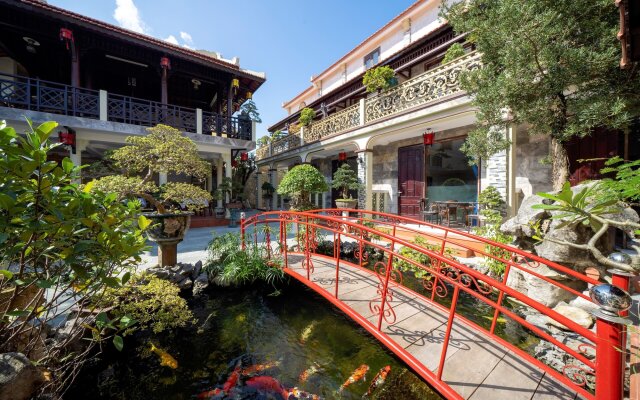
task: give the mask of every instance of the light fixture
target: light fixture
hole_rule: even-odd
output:
[[[241,158],[240,156],[241,161],[248,161],[248,153],[244,152],[240,154]]]
[[[347,159],[347,153],[345,152],[340,152],[338,155],[338,160],[342,162],[346,161]]]
[[[142,67],[148,67],[148,65],[134,61],[126,59],[111,55],[107,54],[106,53],[105,57],[110,59],[119,61]]]
[[[36,48],[41,45],[38,41],[32,38],[26,36],[22,39],[27,43],[26,48],[27,52],[34,54],[36,53]]]
[[[198,90],[202,82],[199,80],[195,78],[194,77],[191,81],[193,85],[194,89],[194,90]]]
[[[171,65],[170,60],[168,57],[163,57],[165,56],[161,57],[160,64],[161,68],[165,68],[169,70],[171,69]]]
[[[433,145],[435,136],[435,133],[429,128],[423,135],[423,144],[426,145]]]

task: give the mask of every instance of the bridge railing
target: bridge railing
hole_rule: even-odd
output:
[[[351,316],[371,333],[385,341],[389,347],[441,392],[456,397],[442,380],[454,320],[460,320],[489,336],[588,399],[611,398],[597,391],[596,386],[609,387],[619,383],[606,381],[600,373],[608,368],[605,363],[612,352],[620,351],[614,346],[621,346],[562,315],[544,303],[544,299],[535,299],[513,287],[508,276],[516,273],[525,274],[571,296],[591,301],[578,287],[600,282],[578,272],[510,246],[466,233],[412,219],[370,211],[334,209],[311,212],[266,212],[242,221],[243,244],[247,241],[259,242],[255,228],[253,240],[247,233],[250,226],[262,226],[269,257],[279,255],[287,269],[289,254],[299,254],[304,257],[302,263],[309,281],[314,271],[313,256],[323,256],[334,260],[336,265],[335,286],[332,301],[339,302],[340,263],[350,262],[360,268],[366,268],[375,273],[379,280],[377,298],[370,299],[369,308],[378,320],[373,323],[354,312]],[[399,285],[444,311],[448,317],[438,368],[434,373],[424,367],[401,347],[395,347],[382,331],[383,321],[392,326],[396,321],[394,306],[394,291]],[[508,340],[498,326],[505,318],[524,328],[540,340],[546,341],[562,354],[565,362],[563,366],[547,365]],[[450,252],[451,247],[471,250],[488,260],[504,265],[503,276],[491,276],[458,261]],[[561,341],[540,325],[532,323],[514,309],[513,303],[535,310],[549,322],[564,327],[572,342]],[[489,324],[459,310],[461,296],[474,299],[492,310]],[[272,252],[271,231],[277,225],[279,232],[273,237],[280,245]],[[565,283],[557,277],[569,277],[580,285]]]

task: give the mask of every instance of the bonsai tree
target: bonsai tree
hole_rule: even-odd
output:
[[[316,116],[316,113],[314,109],[307,107],[306,107],[300,112],[299,123],[303,126],[307,126],[311,124]]]
[[[310,201],[310,194],[324,192],[328,190],[328,186],[324,178],[316,168],[308,164],[303,164],[294,167],[286,173],[277,189],[277,193],[282,195],[287,196],[291,199],[291,208],[298,211],[303,211],[313,209],[314,205]]]
[[[249,99],[243,103],[239,110],[242,115],[246,115],[249,119],[258,123],[262,123],[257,107],[255,103],[252,99]]]
[[[393,86],[397,83],[395,76],[395,71],[391,67],[387,66],[381,66],[367,70],[363,78],[363,84],[366,88],[366,92],[373,92],[387,89]]]
[[[351,168],[349,164],[344,163],[337,169],[333,176],[332,188],[340,190],[340,199],[347,200],[352,199],[349,192],[351,190],[359,190],[362,186],[356,172]]]
[[[158,187],[152,180],[156,173],[173,173],[190,175],[203,180],[207,175],[210,169],[209,163],[199,157],[197,147],[192,140],[182,135],[179,130],[165,125],[158,125],[148,129],[149,134],[145,136],[135,136],[127,137],[125,146],[114,151],[108,156],[116,169],[120,171],[120,175],[105,176],[96,180],[89,184],[90,189],[110,193],[117,193],[120,199],[131,199],[142,198],[161,214],[180,211],[181,204],[192,210],[204,208],[207,202],[212,199],[210,193],[203,189],[192,184],[177,182],[170,182]]]
[[[273,194],[275,190],[275,189],[271,183],[269,182],[264,182],[261,187],[261,188],[263,192],[263,197],[271,197]]]

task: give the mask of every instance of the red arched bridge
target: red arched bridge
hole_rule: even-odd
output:
[[[576,298],[591,302],[583,290],[600,282],[580,273],[513,247],[462,232],[412,219],[376,212],[357,210],[330,209],[307,212],[266,212],[241,220],[242,244],[261,246],[267,257],[280,259],[286,273],[321,295],[369,332],[444,396],[449,399],[577,399],[618,400],[623,396],[625,334],[622,325],[598,319],[594,331],[553,310],[544,297],[515,290],[512,282],[524,280],[535,286],[546,286],[547,293],[563,293],[565,299]],[[491,266],[492,272],[485,273],[460,261],[472,260],[471,255]],[[541,343],[557,357],[537,359],[532,349]],[[553,335],[547,324],[558,326],[564,335]]]

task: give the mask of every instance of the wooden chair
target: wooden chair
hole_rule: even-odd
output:
[[[431,222],[435,217],[435,223],[438,224],[439,222],[439,213],[437,205],[433,204],[429,205],[428,203],[428,199],[424,198],[420,200],[420,211],[422,216],[422,220],[426,222]]]

